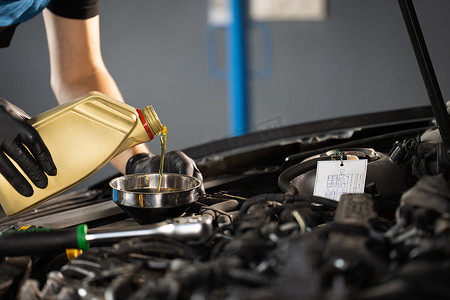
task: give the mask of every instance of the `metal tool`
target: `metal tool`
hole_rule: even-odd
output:
[[[212,218],[206,215],[204,216],[177,218],[170,222],[162,222],[146,228],[134,230],[111,232],[88,233],[88,229],[86,224],[82,224],[72,228],[59,230],[54,230],[36,227],[25,230],[10,230],[0,233],[0,256],[18,256],[48,253],[53,253],[72,248],[86,250],[97,244],[114,243],[128,238],[145,237],[157,235],[169,237],[180,241],[201,240],[210,236],[212,232]]]

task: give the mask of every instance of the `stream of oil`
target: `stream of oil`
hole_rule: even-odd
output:
[[[164,159],[167,143],[167,130],[166,126],[163,126],[163,128],[161,132],[159,134],[161,149],[161,158],[159,170],[159,174],[157,188],[157,192],[159,193],[161,189],[162,173],[163,173]]]

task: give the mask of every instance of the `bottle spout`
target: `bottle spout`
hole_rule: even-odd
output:
[[[143,125],[146,130],[148,135],[152,139],[157,135],[163,130],[164,126],[159,119],[158,116],[152,106],[148,106],[143,109],[137,109],[137,112]]]

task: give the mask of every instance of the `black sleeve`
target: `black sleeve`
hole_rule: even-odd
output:
[[[99,0],[51,0],[47,7],[50,11],[59,16],[74,19],[87,19],[98,15],[99,11]]]

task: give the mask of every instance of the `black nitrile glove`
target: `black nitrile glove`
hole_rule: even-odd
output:
[[[163,172],[166,173],[174,173],[183,174],[194,177],[200,180],[202,184],[200,187],[200,193],[204,195],[205,191],[203,185],[203,176],[198,169],[194,160],[181,151],[176,150],[165,153]],[[155,156],[147,153],[141,153],[135,155],[128,160],[126,167],[126,174],[141,173],[152,173],[159,172],[160,162],[161,158],[160,155]]]
[[[0,156],[0,172],[11,185],[21,194],[28,197],[33,194],[33,188],[20,172],[16,168],[11,161],[5,154],[15,161],[35,185],[40,188],[47,188],[48,180],[46,174],[51,175],[56,175],[57,170],[50,153],[36,130],[29,124],[25,121],[29,119],[29,116],[19,108],[2,98],[0,98],[0,145],[1,149]]]

